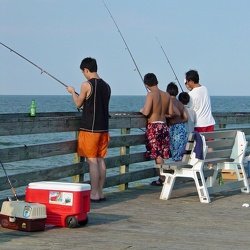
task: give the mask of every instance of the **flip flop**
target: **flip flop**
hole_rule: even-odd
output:
[[[159,179],[151,182],[150,185],[155,186],[163,186],[163,182],[159,177]]]
[[[104,201],[108,200],[104,197],[105,198],[100,198],[99,201],[102,202],[100,201]]]

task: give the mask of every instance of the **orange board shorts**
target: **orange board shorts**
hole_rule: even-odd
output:
[[[107,155],[108,143],[110,141],[110,137],[108,132],[100,133],[96,133],[84,131],[81,130],[79,133],[78,138],[77,151],[79,156],[82,156],[88,158],[103,158]]]

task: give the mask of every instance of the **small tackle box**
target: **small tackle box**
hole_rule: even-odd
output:
[[[62,227],[76,227],[79,225],[83,225],[87,224],[88,220],[87,214],[90,210],[90,192],[91,186],[88,184],[75,183],[61,182],[49,182],[44,181],[40,182],[36,182],[30,183],[26,189],[25,201],[30,202],[35,202],[46,205],[46,211],[47,215],[46,224]]]
[[[30,203],[22,201],[4,201],[1,208],[0,217],[1,225],[2,227],[21,231],[25,231],[29,232],[36,231],[42,231],[45,229],[46,213],[46,209],[45,205],[36,203]]]

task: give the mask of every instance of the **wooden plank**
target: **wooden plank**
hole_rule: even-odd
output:
[[[0,132],[0,136],[20,135],[31,134],[51,133],[60,132],[66,132],[75,131],[79,130],[80,124],[80,118],[70,117],[55,117],[47,118],[37,116],[35,117],[28,117],[25,119],[12,119],[9,121],[3,122],[5,121],[1,121]]]
[[[0,150],[1,159],[3,163],[19,161],[32,159],[36,159],[54,156],[66,154],[75,153],[76,151],[76,145],[77,141],[76,140],[72,140],[70,141],[66,141],[54,143],[35,145],[26,145],[19,147],[4,148]]]
[[[147,120],[141,113],[137,112],[114,112],[110,113],[111,117],[109,121],[109,125],[110,129],[132,128],[145,128],[147,124]]]
[[[0,114],[0,119],[1,123],[0,130],[0,136],[7,135],[18,135],[30,133],[42,133],[40,132],[45,131],[44,133],[50,133],[46,130],[47,129],[43,130],[43,126],[51,129],[51,132],[68,131],[76,131],[79,129],[79,125],[81,116],[81,112],[47,112],[45,113],[37,113],[37,117],[29,117],[29,113],[21,114]],[[127,112],[111,112],[110,125],[110,129],[127,128],[137,127],[141,128],[145,128],[147,123],[146,118],[138,112],[125,113]],[[250,124],[250,116],[248,112],[238,113],[225,113],[215,112],[214,115],[217,124]],[[40,123],[40,121],[42,126],[37,130],[32,125]],[[56,127],[52,126],[53,124],[61,126]],[[55,118],[56,122],[52,122]]]
[[[153,168],[149,168],[147,169],[134,171],[121,174],[112,176],[106,178],[105,185],[105,187],[110,187],[120,185],[125,183],[129,183],[157,176],[160,174]]]
[[[83,163],[77,163],[75,164],[48,169],[32,171],[28,173],[17,174],[9,176],[12,184],[15,188],[20,187],[27,186],[28,183],[40,181],[52,181],[52,180],[64,178],[79,174],[80,173],[88,173],[88,167],[86,163],[82,164]],[[158,173],[153,167],[151,168],[133,171],[122,174],[114,175],[106,178],[105,187],[109,187],[118,185],[126,183],[140,180],[150,178],[158,175]],[[8,183],[5,177],[0,177],[0,190],[6,190],[10,188]],[[89,183],[89,179],[84,182]]]
[[[59,179],[87,173],[89,172],[88,166],[86,162],[79,162],[81,163],[69,164],[71,165],[57,166],[51,168],[39,170],[29,171],[28,170],[22,173],[18,174],[9,175],[12,185],[16,188],[24,186],[28,183],[36,181],[51,180],[55,180]],[[119,156],[109,157],[105,158],[106,167],[109,169],[116,168],[123,165],[127,165],[147,161],[145,157],[145,152],[138,152],[136,153],[128,154]],[[4,190],[9,189],[9,185],[6,181],[6,177],[0,177],[0,190]],[[152,165],[153,167],[153,162]],[[143,171],[145,170],[140,170]]]
[[[1,123],[0,130],[0,136],[9,135],[37,134],[44,133],[65,132],[74,131],[78,131],[80,126],[81,113],[79,112],[71,113],[73,112],[51,113],[37,113],[36,117],[30,117],[29,114],[17,114],[19,115],[0,114],[0,119]],[[131,128],[136,128],[145,127],[147,123],[146,118],[141,114],[137,112],[132,112],[130,113],[110,113],[111,117],[109,121],[110,125],[110,129]]]
[[[9,175],[12,185],[16,188],[20,187],[27,186],[27,184],[31,182],[42,181],[50,181],[68,177],[76,175],[82,172],[88,172],[88,168],[86,162],[85,164],[79,163],[74,164],[61,166],[60,166],[47,169],[37,170],[21,173],[19,174]],[[0,177],[0,190],[5,190],[10,188],[5,176],[4,177]]]
[[[132,153],[124,155],[121,155],[110,157],[105,158],[105,161],[107,169],[109,169],[117,167],[124,165],[127,165],[136,163],[140,163],[148,161],[148,160],[145,156],[145,152],[135,152],[137,153]],[[153,166],[153,163],[152,164]]]
[[[250,124],[250,112],[213,112],[213,115],[215,119],[217,125],[218,124]]]
[[[135,152],[137,153],[132,153],[124,155],[109,157],[105,158],[105,161],[107,169],[108,169],[121,166],[123,165],[127,165],[135,163],[141,163],[149,160],[145,157],[145,152]]]
[[[44,113],[37,113],[36,117],[30,117],[28,113],[23,114],[0,114],[0,119],[1,123],[0,130],[0,136],[7,135],[7,136],[12,135],[18,135],[29,134],[58,132],[75,131],[79,129],[80,119],[81,113],[77,112],[56,112],[58,113],[50,112]]]
[[[131,134],[127,135],[122,135],[112,136],[109,143],[109,148],[112,148],[126,146],[133,146],[145,144],[145,134]]]
[[[77,140],[70,140],[72,141],[67,141],[52,143],[33,145],[26,145],[18,147],[12,147],[4,148],[0,149],[1,160],[3,163],[19,161],[32,159],[36,159],[54,156],[60,155],[67,154],[75,153],[77,148]],[[134,146],[144,144],[145,140],[145,134],[139,134],[137,135],[126,135],[112,136],[110,141],[109,148],[119,147],[126,146]]]

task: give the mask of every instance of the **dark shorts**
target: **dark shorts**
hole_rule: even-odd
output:
[[[167,159],[169,158],[170,148],[170,137],[169,128],[166,123],[160,123],[156,122],[158,123],[150,123],[147,125],[146,134],[146,156],[147,158],[156,159],[160,157],[161,158]]]

